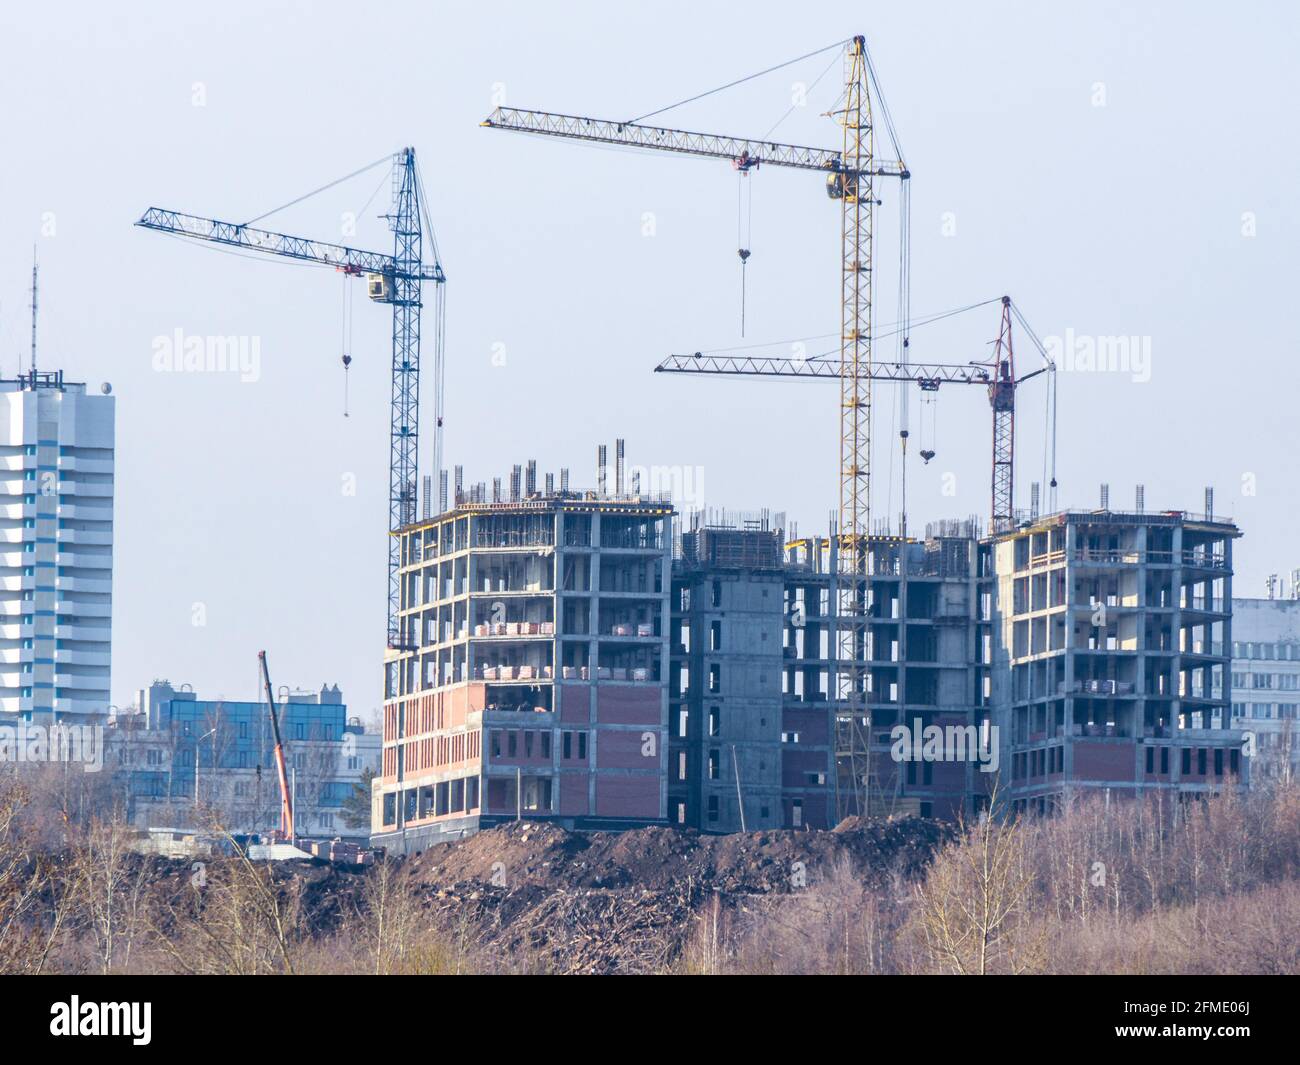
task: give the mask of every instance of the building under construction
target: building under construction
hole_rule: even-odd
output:
[[[924,542],[883,535],[871,537],[870,681],[867,714],[850,724],[861,737],[860,754],[837,745],[837,719],[846,713],[836,698],[836,539],[828,537],[786,539],[762,517],[727,529],[704,523],[685,533],[673,580],[672,724],[669,794],[674,822],[708,831],[780,827],[831,827],[867,793],[874,813],[954,817],[977,791],[973,764],[892,759],[890,730],[899,723],[979,728],[983,714],[974,628],[978,597],[976,524],[970,521],[932,526]],[[866,755],[867,719],[878,738],[871,758]]]
[[[673,509],[669,502],[641,497],[638,486],[625,486],[621,440],[611,486],[602,446],[596,491],[569,491],[567,470],[538,488],[535,462],[514,469],[509,488],[459,485],[448,509],[400,531],[400,643],[387,654],[382,770],[372,795],[375,842],[398,849],[417,849],[495,823],[524,816],[554,818],[574,826],[616,828],[666,822],[666,747],[669,599]]]
[[[603,448],[594,491],[574,492],[516,468],[508,493],[460,487],[453,508],[402,531],[402,648],[390,653],[382,774],[375,787],[375,842],[408,849],[514,817],[548,818],[576,828],[666,824],[709,832],[830,827],[849,814],[954,818],[984,809],[994,788],[1019,810],[1049,812],[1074,791],[1103,790],[1122,797],[1154,790],[1205,793],[1247,780],[1241,731],[1228,728],[1233,523],[1207,513],[1077,510],[1027,517],[989,536],[974,519],[934,523],[920,539],[879,533],[870,537],[869,681],[866,708],[845,706],[837,686],[837,538],[793,536],[781,515],[678,515],[666,500],[647,499],[623,483],[621,445],[614,485],[606,484]]]
[[[1232,643],[1232,545],[1240,533],[1231,521],[1213,515],[1212,493],[1207,492],[1206,513],[1121,511],[1069,511],[1028,522],[983,544],[991,609],[989,674],[992,715],[1001,735],[1004,784],[1017,807],[1046,811],[1073,788],[1100,789],[1123,796],[1157,789],[1204,793],[1247,779],[1242,730],[1228,728],[1230,695],[1224,683],[1230,674]]]

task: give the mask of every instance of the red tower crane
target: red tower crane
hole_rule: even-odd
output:
[[[1017,379],[1013,360],[1012,317],[1017,316],[1025,330],[1029,330],[1009,296],[1002,296],[999,330],[991,361],[972,361],[964,364],[873,361],[868,372],[872,381],[915,383],[925,392],[936,392],[944,383],[986,386],[992,413],[992,453],[990,530],[997,533],[1014,522],[1014,439],[1016,390],[1021,384],[1043,373],[1051,373],[1056,369],[1042,348],[1045,364]],[[816,378],[839,379],[839,363],[825,358],[789,359],[736,355],[707,355],[698,351],[692,355],[671,355],[655,367],[655,372],[731,376]],[[1051,488],[1056,484],[1053,470]]]

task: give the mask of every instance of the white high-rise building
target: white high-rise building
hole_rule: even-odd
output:
[[[10,714],[45,722],[51,718],[75,722],[107,713],[110,702],[111,602],[115,399],[110,394],[88,393],[84,384],[65,382],[61,371],[29,373],[0,382],[0,720]]]

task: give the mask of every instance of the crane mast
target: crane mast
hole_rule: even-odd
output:
[[[993,380],[989,385],[989,398],[993,419],[991,503],[991,531],[997,533],[1011,527],[1014,522],[1014,480],[1015,396],[1016,381],[1011,333],[1011,306],[1009,297],[1004,296],[999,334],[995,347]]]
[[[836,573],[837,707],[835,719],[838,817],[868,813],[870,764],[869,664],[872,654],[870,631],[870,569],[872,366],[872,229],[874,198],[871,173],[874,146],[863,37],[855,37],[847,50],[844,107],[835,114],[843,129],[841,170],[831,175],[827,191],[842,204],[839,511]]]
[[[392,305],[389,530],[396,530],[415,521],[418,468],[420,335],[422,243],[419,195],[413,148],[405,148],[402,154],[402,163],[394,170],[394,210],[389,219],[394,237],[391,301]],[[388,549],[388,646],[402,646],[406,637],[399,631],[400,587],[400,538],[390,535]]]

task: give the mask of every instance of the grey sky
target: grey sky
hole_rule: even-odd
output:
[[[738,337],[737,176],[724,164],[551,142],[478,128],[501,87],[510,105],[626,119],[861,31],[866,33],[913,175],[913,311],[921,315],[1011,292],[1041,335],[1150,338],[1149,381],[1119,372],[1060,374],[1060,503],[1095,507],[1101,480],[1121,507],[1144,481],[1149,509],[1200,509],[1206,483],[1247,534],[1238,552],[1237,594],[1261,595],[1265,574],[1300,566],[1294,501],[1297,207],[1300,154],[1288,115],[1297,97],[1297,10],[1285,3],[864,5],[856,23],[814,4],[699,5],[226,4],[195,9],[153,4],[119,16],[91,3],[3,10],[6,167],[0,173],[0,368],[9,377],[26,347],[31,244],[42,258],[41,362],[92,382],[111,380],[119,400],[113,697],[121,704],[154,675],[228,697],[253,695],[257,649],[268,649],[275,683],[338,682],[358,713],[379,704],[384,604],[389,314],[353,286],[352,418],[342,418],[342,279],[324,270],[242,259],[131,228],[151,204],[242,221],[408,143],[419,155],[449,283],[446,458],[486,480],[529,457],[590,484],[596,442],[626,436],[630,463],[700,467],[709,504],[782,510],[819,532],[835,502],[837,427],[834,384],[690,380],[648,372],[665,354],[834,333],[838,326],[838,216],[815,175],[770,170],[754,175],[747,338]],[[988,512],[989,412],[979,392],[940,391],[932,463],[908,473],[911,522]],[[813,82],[829,54],[661,117],[679,128],[763,136],[789,107],[794,81]],[[154,372],[152,339],[175,332],[258,337],[261,378]],[[358,210],[376,190],[377,171],[267,221],[282,231],[339,240],[340,213]],[[914,358],[959,361],[980,357],[997,324],[989,309],[913,333]],[[773,137],[832,147],[837,64]],[[878,396],[875,512],[898,510],[896,392]],[[1022,393],[1017,478],[1020,506],[1043,469],[1043,390],[1029,384]],[[883,189],[879,322],[894,320],[895,190]],[[352,241],[384,250],[382,187]],[[911,398],[913,438],[923,408]]]

